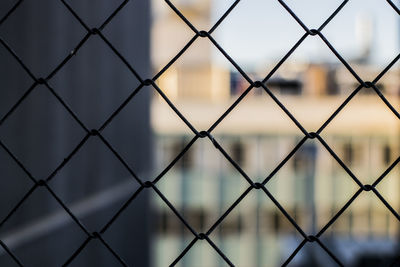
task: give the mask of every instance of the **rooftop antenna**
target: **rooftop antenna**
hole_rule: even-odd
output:
[[[358,13],[356,18],[355,27],[355,32],[357,43],[357,50],[356,61],[361,64],[365,64],[369,63],[371,55],[372,48],[373,42],[373,29],[374,25],[372,17],[368,14],[364,13]]]

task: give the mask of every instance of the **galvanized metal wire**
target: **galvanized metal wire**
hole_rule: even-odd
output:
[[[379,192],[377,187],[400,161],[400,156],[371,184],[363,184],[324,139],[321,134],[330,123],[363,88],[372,88],[379,98],[396,117],[400,119],[400,114],[382,94],[377,84],[399,59],[400,53],[371,81],[364,81],[338,51],[324,34],[324,29],[349,1],[343,1],[331,15],[317,28],[309,28],[284,0],[277,0],[299,26],[299,30],[305,32],[302,36],[262,80],[253,80],[213,37],[213,33],[242,0],[236,0],[210,29],[199,29],[169,0],[165,0],[165,4],[173,11],[192,32],[193,36],[173,58],[153,77],[142,77],[134,67],[103,33],[108,24],[113,20],[130,0],[125,0],[97,27],[91,28],[66,0],[60,0],[66,11],[71,14],[86,32],[85,36],[79,41],[56,67],[46,77],[37,77],[6,41],[0,36],[0,43],[31,78],[32,84],[7,112],[0,118],[0,128],[39,85],[43,85],[85,132],[79,143],[45,179],[38,179],[0,139],[0,146],[20,168],[34,184],[0,222],[0,228],[13,216],[23,203],[30,201],[30,195],[40,188],[44,188],[68,214],[86,236],[85,241],[77,245],[73,254],[62,264],[67,267],[86,247],[91,242],[99,241],[123,266],[129,266],[120,255],[112,247],[103,236],[110,227],[126,210],[135,199],[146,190],[152,190],[170,209],[187,229],[191,232],[193,239],[169,265],[175,266],[197,242],[207,242],[230,267],[236,265],[211,238],[211,234],[242,201],[254,190],[259,190],[277,207],[303,239],[282,265],[287,266],[307,243],[315,243],[323,249],[330,258],[340,266],[344,266],[342,260],[320,239],[330,227],[360,195],[364,190],[374,194],[400,222],[400,215]],[[358,189],[338,212],[315,234],[305,232],[268,189],[268,183],[302,146],[309,139],[314,139],[320,143],[358,186]],[[285,106],[267,85],[268,81],[289,57],[308,38],[320,38],[330,50],[359,83],[341,104],[320,127],[316,132],[309,132]],[[298,143],[262,182],[256,182],[246,173],[213,136],[213,132],[220,124],[254,88],[261,88],[276,104],[298,128],[304,135]],[[231,164],[248,184],[247,188],[212,225],[206,232],[197,232],[173,204],[159,189],[157,184],[199,139],[208,139],[212,144]],[[207,39],[232,65],[250,85],[208,129],[197,129],[189,118],[185,117],[157,84],[157,80],[200,38]],[[134,166],[130,166],[102,133],[141,90],[155,90],[189,129],[193,135],[192,139],[161,173],[152,179],[135,174]],[[52,179],[57,179],[57,173],[64,168],[82,147],[92,138],[97,138],[115,157],[126,169],[137,183],[139,187],[101,229],[89,229],[70,209],[59,197],[49,184]],[[73,56],[80,52],[81,47],[96,34],[120,60],[140,83],[103,124],[97,129],[89,129],[74,111],[49,83],[56,74],[68,64]],[[30,265],[21,261],[7,245],[0,239],[0,245],[19,266]],[[24,0],[19,0],[0,20],[0,26],[10,18]],[[390,0],[386,3],[400,16],[399,8]]]

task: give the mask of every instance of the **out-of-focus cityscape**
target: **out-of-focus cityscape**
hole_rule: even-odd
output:
[[[400,221],[392,214],[400,211],[399,182],[400,126],[396,111],[400,104],[400,70],[397,64],[389,65],[398,55],[400,43],[400,18],[391,4],[400,6],[396,1],[355,0],[263,1],[174,0],[168,1],[65,1],[0,1],[0,188],[0,266],[149,266],[218,267],[228,265],[218,250],[236,266],[281,266],[305,239],[270,198],[254,184],[250,185],[235,163],[256,183],[267,181],[265,187],[288,214],[310,238],[317,235],[321,242],[307,242],[290,261],[289,266],[337,266],[329,250],[346,266],[389,266],[400,254]],[[284,8],[285,3],[309,29],[319,29],[338,53],[365,83],[379,78],[375,88],[359,88],[360,82],[317,34],[304,36],[304,27]],[[361,190],[354,177],[364,185],[375,185],[387,205],[371,190]],[[187,24],[208,32],[216,43],[204,34],[191,43],[196,34]],[[355,199],[331,225],[325,226],[356,194]],[[177,162],[170,165],[192,140],[198,130],[196,140]],[[323,23],[341,4],[346,4],[328,24]],[[306,134],[317,132],[327,145],[317,138],[305,138]],[[214,145],[216,141],[229,155],[231,162]],[[264,86],[250,87],[250,81],[265,81]],[[196,130],[192,131],[177,113],[181,113]],[[239,103],[223,119],[219,120],[239,98]],[[305,139],[304,144],[291,156],[292,150]],[[207,130],[213,138],[199,138]],[[231,6],[232,10],[227,17],[222,16]],[[331,119],[343,103],[348,103]],[[207,232],[218,221],[218,226]]]
[[[308,140],[300,150],[267,182],[267,188],[297,222],[307,233],[316,234],[346,204],[359,187],[319,141]],[[260,182],[270,175],[304,135],[299,129],[263,89],[253,88],[241,103],[213,130],[213,134],[221,145],[251,178]],[[399,156],[399,120],[387,107],[372,88],[363,88],[328,126],[320,134],[338,156],[364,184],[372,184]],[[207,40],[198,40],[157,81],[159,86],[179,109],[198,130],[207,130],[223,113],[251,84],[227,61],[215,56],[220,52]],[[207,140],[198,140],[160,183],[160,189],[195,227],[196,231],[205,232],[248,187],[248,183],[226,158]],[[268,80],[266,85],[278,99],[309,132],[317,131],[332,114],[357,87],[359,83],[340,61],[326,55],[331,53],[328,48],[320,57],[299,54],[291,56]],[[262,192],[252,192],[222,223],[211,235],[212,240],[237,266],[280,266],[303,240],[301,236],[273,203]],[[372,266],[388,264],[398,254],[399,224],[397,220],[376,196],[366,193],[354,202],[329,229],[322,237],[327,245],[347,266]],[[193,137],[193,133],[168,106],[160,96],[154,94],[151,106],[153,128],[155,135],[155,168],[162,169],[178,155]],[[190,40],[191,30],[165,3],[153,0],[152,52],[154,70],[157,71]],[[390,61],[383,63],[375,60],[379,53],[374,34],[381,30],[374,16],[353,10],[353,17],[347,26],[356,35],[351,37],[355,48],[346,59],[361,78],[373,80]],[[153,237],[154,266],[163,266],[167,262],[172,262],[193,239],[191,234],[161,200],[156,197],[154,205],[157,211],[157,232]],[[215,1],[173,1],[180,11],[197,29],[209,29],[214,25]],[[225,266],[219,255],[206,243],[197,244],[182,258],[182,266]],[[332,260],[319,246],[308,246],[294,258],[291,266],[336,266]],[[394,107],[399,107],[399,70],[396,65],[376,85]],[[247,60],[245,71],[254,81],[263,80],[278,62],[277,57],[282,56],[295,44],[288,41],[286,52],[269,59],[260,58],[251,65]],[[400,208],[398,169],[397,166],[377,188],[396,211]],[[270,37],[262,40],[274,43],[274,37],[267,28],[261,31]],[[244,47],[238,58],[245,58],[246,51],[253,57],[258,51],[249,51]],[[312,52],[313,46],[305,43],[299,50]],[[239,44],[242,33],[238,28],[234,35]],[[398,15],[389,8],[386,15],[392,18]],[[391,42],[397,32],[387,33]],[[318,49],[323,49],[326,45],[320,40]],[[269,27],[274,28],[275,24],[271,19]],[[276,9],[264,11],[271,13]],[[217,31],[215,39],[219,41]],[[393,25],[384,28],[392,29]]]

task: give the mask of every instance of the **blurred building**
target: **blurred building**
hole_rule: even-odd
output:
[[[357,185],[319,141],[310,140],[267,182],[267,188],[297,222],[307,233],[315,234],[339,211],[358,189]],[[263,181],[291,151],[304,135],[281,109],[264,91],[254,88],[243,100],[212,132],[217,141],[254,181]],[[364,87],[320,134],[337,155],[364,184],[372,184],[395,160],[399,155],[398,120],[373,90]],[[247,188],[248,184],[240,174],[207,139],[199,139],[159,183],[160,189],[198,232],[205,232]],[[303,239],[264,193],[256,191],[249,194],[209,237],[237,266],[280,266]],[[239,73],[216,63],[207,44],[202,43],[189,50],[158,79],[158,84],[184,116],[200,131],[208,129],[249,85]],[[268,82],[267,86],[305,128],[309,132],[317,131],[359,84],[344,66],[332,64],[292,63],[286,62]],[[383,258],[393,253],[398,240],[399,225],[397,220],[375,195],[363,193],[322,236],[328,247],[347,264],[357,264],[358,260],[368,254]],[[156,136],[156,169],[162,170],[177,156],[194,136],[188,128],[157,94],[152,100],[152,126]],[[161,200],[155,197],[159,228],[153,242],[157,260],[154,266],[163,266],[172,262],[193,239],[192,235]],[[154,68],[159,71],[190,39],[190,28],[186,40],[178,40],[178,33],[188,28],[170,8],[163,3],[156,6],[153,39]],[[205,242],[198,241],[182,259],[182,266],[225,266],[219,255]],[[211,1],[173,1],[179,9],[199,29],[208,29],[210,25]],[[397,167],[376,187],[395,210],[399,210],[400,199],[397,192],[400,185]],[[399,106],[399,70],[393,68],[376,85],[395,108]],[[328,255],[316,246],[302,250],[293,261],[294,265],[312,266],[333,264]],[[373,80],[381,70],[367,61],[357,58],[350,64],[364,80]],[[266,74],[255,71],[249,74],[255,80],[262,80]]]
[[[229,80],[229,76],[225,68],[213,63],[212,46],[203,44],[208,42],[205,40],[197,40],[182,57],[177,60],[166,72],[159,81],[160,87],[164,89],[166,95],[172,99],[197,99],[209,101],[216,101],[226,99],[229,95],[229,89],[225,85]],[[179,51],[194,35],[183,22],[166,4],[155,1],[153,10],[152,41],[152,59],[155,72],[159,70],[176,55]],[[200,29],[206,29],[212,26],[210,22],[211,16],[212,4],[212,0],[198,1],[179,0],[172,3],[178,6],[183,15],[187,16],[194,25]],[[184,90],[178,90],[178,88],[187,88]]]
[[[151,139],[149,119],[150,91],[140,92],[104,129],[100,129],[102,125],[140,83],[108,45],[97,35],[91,35],[78,50],[74,50],[88,32],[61,1],[41,0],[37,1],[22,1],[11,15],[0,23],[0,118],[0,140],[36,180],[51,178],[47,185],[54,191],[54,196],[43,186],[34,187],[34,183],[2,146],[0,150],[0,239],[20,261],[28,266],[62,266],[79,248],[89,236],[71,217],[64,208],[68,208],[85,227],[89,233],[100,231],[136,190],[140,186],[110,149],[96,136],[91,136],[83,146],[74,151],[87,133],[68,111],[66,105],[88,129],[99,129],[104,137],[140,178],[145,179],[151,166]],[[150,6],[148,2],[128,3],[102,30],[105,37],[143,78],[150,76]],[[102,236],[113,250],[130,265],[149,266],[149,197],[144,193],[131,204]],[[115,1],[66,1],[89,28],[98,28],[121,5]],[[98,240],[92,239],[71,264],[75,266],[119,266],[120,264],[110,251]],[[4,44],[5,42],[36,78],[48,78],[48,87],[43,84],[36,84]],[[0,247],[0,266],[17,266],[4,249]],[[3,18],[16,2],[3,0],[0,4],[0,17]],[[52,72],[70,55],[75,55],[56,72]]]

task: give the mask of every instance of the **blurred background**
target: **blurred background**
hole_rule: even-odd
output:
[[[357,81],[318,36],[307,38],[269,79],[266,85],[304,127],[309,132],[317,131],[358,85]],[[308,140],[301,148],[271,179],[266,186],[306,233],[315,234],[340,210],[359,188],[351,178],[318,140]],[[214,137],[249,176],[255,181],[263,181],[294,148],[304,135],[263,89],[253,88],[240,103],[213,131]],[[198,130],[207,130],[250,85],[207,38],[197,40],[157,82],[178,108]],[[399,156],[399,121],[372,89],[363,88],[320,134],[340,158],[364,184],[372,184]],[[248,187],[248,183],[220,152],[207,139],[199,139],[178,163],[159,183],[160,188],[199,232],[205,232]],[[240,2],[211,35],[253,80],[263,80],[303,35],[304,31],[278,1],[249,1]],[[262,191],[252,191],[245,198],[209,236],[236,266],[280,266],[304,239]],[[321,32],[364,81],[371,81],[399,54],[399,16],[386,1],[350,1]],[[388,266],[398,254],[399,222],[373,193],[363,192],[321,238],[346,266]],[[162,68],[192,38],[193,32],[163,1],[153,1],[152,60],[154,72]],[[155,169],[163,169],[194,136],[158,95],[152,97],[152,127],[155,134]],[[160,199],[156,198],[158,228],[153,247],[156,257],[155,266],[161,266],[174,260],[194,237]],[[182,0],[173,2],[181,12],[198,29],[210,29],[234,1]],[[287,4],[310,29],[318,28],[343,1],[301,1],[287,0]],[[182,266],[225,266],[226,262],[205,242],[197,242],[182,259]],[[328,254],[315,244],[307,244],[288,266],[337,266]],[[395,108],[399,107],[399,69],[396,63],[376,85]],[[399,208],[399,172],[397,167],[376,187],[397,212]]]
[[[141,83],[118,56],[122,55],[143,80],[154,76],[174,58],[195,34],[165,1],[129,1],[101,32],[118,52],[118,54],[97,35],[92,35],[72,58],[44,85],[32,85],[34,81],[2,43],[0,50],[0,138],[0,239],[26,266],[60,266],[85,242],[87,235],[71,218],[60,203],[64,203],[90,232],[99,232],[141,186],[132,176],[131,170],[143,181],[153,181],[193,139],[194,134],[152,86],[143,87],[100,133],[121,157],[122,162],[98,136],[89,138],[64,166],[63,162],[85,137],[85,130],[63,106],[62,100],[88,129],[99,129]],[[239,104],[212,132],[215,139],[254,182],[263,182],[268,176],[266,187],[288,213],[307,234],[316,235],[360,188],[317,139],[308,139],[294,155],[275,173],[276,169],[305,135],[262,88],[252,88]],[[360,84],[318,36],[308,36],[276,71],[275,66],[304,35],[304,31],[278,1],[245,0],[240,2],[211,35],[253,81],[268,79],[266,86],[308,132],[316,132]],[[251,84],[238,71],[207,38],[198,38],[155,82],[172,103],[198,131],[209,129]],[[206,137],[196,141],[185,154],[155,185],[197,233],[206,232],[249,187],[248,182]],[[320,134],[330,147],[363,184],[373,184],[399,157],[399,120],[372,88],[362,88]],[[209,237],[236,266],[281,266],[304,239],[262,190],[252,190],[209,236]],[[154,190],[144,189],[101,236],[129,266],[169,266],[195,237]],[[363,81],[372,81],[398,56],[400,40],[400,18],[387,1],[360,0],[349,2],[321,32]],[[84,37],[87,31],[61,2],[48,0],[34,1],[25,0],[0,26],[0,36],[36,77],[47,77]],[[372,192],[362,192],[321,237],[321,241],[347,266],[389,266],[399,254],[400,229],[398,220]],[[171,3],[199,30],[209,30],[235,1],[175,0]],[[310,29],[318,29],[343,1],[333,0],[284,1]],[[90,28],[99,27],[120,6],[120,1],[72,1],[66,1]],[[178,266],[220,267],[228,265],[205,240],[197,241],[179,262]],[[71,266],[120,266],[115,257],[97,240],[92,240],[72,262]],[[315,242],[306,244],[288,266],[337,266],[330,256]],[[397,62],[375,85],[395,109],[399,109],[400,75]],[[400,210],[398,165],[375,187],[396,212]],[[41,187],[31,190],[34,184],[12,157],[11,152],[36,180],[51,178],[48,184],[60,200]],[[0,266],[16,265],[4,249],[0,248]],[[17,2],[9,0],[0,2],[0,19]],[[14,112],[8,113],[15,103],[19,103]],[[57,99],[49,86],[63,99]],[[23,203],[8,216],[23,198]]]

